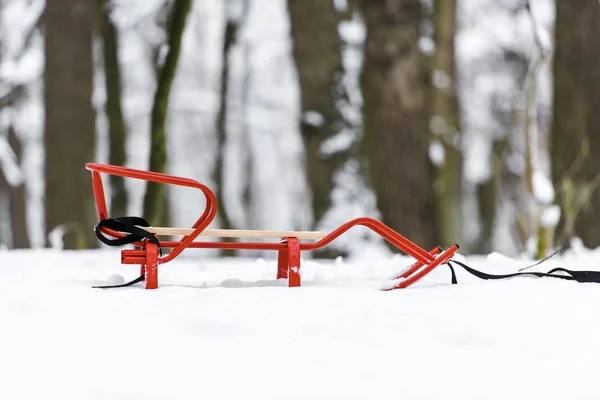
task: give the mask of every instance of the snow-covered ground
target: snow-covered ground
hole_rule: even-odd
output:
[[[401,399],[600,399],[600,359],[598,305],[600,301],[600,286],[552,279],[521,278],[499,281],[481,281],[459,272],[459,285],[450,285],[448,269],[444,266],[414,288],[389,292],[376,290],[410,262],[405,256],[381,257],[370,255],[361,259],[328,261],[303,259],[304,287],[288,289],[285,281],[275,281],[275,260],[201,258],[202,250],[192,250],[160,269],[160,289],[147,292],[140,287],[106,290],[89,288],[118,274],[127,279],[136,277],[137,267],[119,265],[119,250],[72,252],[54,250],[0,251],[0,399]],[[537,268],[544,271],[559,265],[574,269],[598,269],[600,251],[579,250],[548,261]],[[493,254],[486,257],[466,257],[467,264],[491,272],[511,272],[529,263]]]

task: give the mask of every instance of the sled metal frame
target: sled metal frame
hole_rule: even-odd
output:
[[[362,217],[348,221],[323,237],[313,242],[302,242],[293,231],[285,233],[287,237],[281,237],[279,242],[251,242],[193,241],[203,233],[215,217],[217,210],[217,201],[215,195],[211,189],[195,180],[159,173],[105,164],[87,163],[85,167],[92,172],[92,182],[98,217],[100,221],[109,218],[101,173],[150,182],[194,188],[202,191],[206,200],[205,210],[190,229],[174,228],[155,228],[167,232],[171,229],[178,229],[185,233],[179,241],[160,241],[162,249],[173,249],[167,254],[160,257],[157,245],[144,239],[132,244],[140,249],[125,249],[121,251],[121,264],[140,264],[140,272],[145,275],[146,289],[158,289],[158,266],[170,262],[188,248],[236,249],[241,250],[269,250],[278,251],[277,279],[288,279],[288,287],[301,287],[301,252],[317,250],[326,246],[354,226],[365,226],[378,234],[401,251],[415,259],[414,263],[404,272],[395,278],[395,285],[385,290],[406,288],[418,281],[438,266],[445,263],[452,258],[459,248],[456,244],[444,250],[439,246],[428,252],[381,222],[372,218]],[[125,237],[125,233],[102,227],[102,233],[117,238]],[[235,232],[253,232],[252,237],[260,237],[261,233],[270,231],[230,231]]]

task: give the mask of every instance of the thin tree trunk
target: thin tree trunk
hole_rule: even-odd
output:
[[[188,15],[191,8],[191,0],[176,0],[173,5],[168,28],[168,51],[164,63],[159,74],[157,88],[155,93],[151,119],[151,138],[149,170],[157,172],[165,172],[167,164],[167,147],[166,124],[170,91],[175,76],[181,48],[182,39]],[[148,183],[144,200],[143,214],[151,224],[158,225],[164,221],[164,215],[166,211],[166,194],[165,185],[154,183]]]
[[[463,233],[462,208],[462,155],[460,149],[459,124],[455,62],[454,38],[456,27],[456,0],[436,0],[434,8],[435,16],[435,53],[433,63],[433,71],[430,115],[437,123],[430,124],[434,129],[433,135],[442,143],[444,150],[444,162],[436,168],[435,190],[436,194],[437,211],[441,244],[446,247],[456,243],[462,242]]]
[[[600,129],[600,59],[600,3],[596,0],[556,1],[556,26],[555,35],[553,120],[551,138],[552,177],[555,187],[559,188],[559,199],[562,209],[562,226],[568,228],[572,222],[574,231],[566,231],[566,237],[579,236],[587,247],[594,248],[600,245],[600,230],[597,225],[600,220],[600,191],[598,190],[600,173]]]
[[[103,49],[103,57],[105,77],[106,98],[106,112],[108,121],[109,137],[109,164],[121,166],[126,163],[126,127],[123,116],[121,98],[121,78],[118,54],[119,47],[117,29],[110,17],[110,0],[98,0],[100,5],[101,30]],[[111,194],[111,216],[124,216],[127,210],[128,197],[123,177],[110,175]]]
[[[476,186],[476,193],[479,218],[481,230],[479,235],[472,247],[473,252],[481,254],[487,254],[493,251],[493,238],[496,222],[496,218],[498,205],[502,188],[502,173],[505,155],[509,145],[506,137],[493,142],[490,164],[491,164],[491,174],[489,179]]]
[[[44,16],[45,42],[44,100],[45,108],[45,218],[47,233],[58,227],[65,227],[64,247],[69,249],[85,247],[97,247],[97,241],[92,228],[96,222],[95,210],[89,171],[84,168],[85,163],[93,160],[95,140],[95,115],[92,103],[93,76],[92,55],[93,3],[82,0],[54,0],[47,2]]]
[[[438,244],[438,232],[435,213],[435,197],[432,186],[434,171],[428,156],[429,134],[427,127],[427,106],[426,93],[429,86],[427,73],[418,46],[422,13],[420,0],[361,0],[359,4],[367,26],[363,75],[364,119],[364,140],[370,177],[377,197],[377,204],[384,222],[421,246],[432,247]]]
[[[305,146],[307,179],[312,191],[312,205],[314,222],[318,223],[330,207],[334,172],[341,166],[344,159],[342,154],[325,154],[322,150],[323,143],[341,130],[343,122],[336,107],[336,100],[340,98],[338,80],[342,73],[341,42],[338,32],[339,16],[332,1],[314,0],[287,0],[291,22],[291,31],[293,43],[293,54],[299,77],[302,113],[301,130]]]
[[[11,187],[6,178],[4,170],[0,167],[0,247],[13,248],[12,227],[12,219],[10,215],[10,199]]]
[[[214,177],[216,184],[217,207],[218,211],[217,216],[221,227],[229,230],[232,226],[224,203],[224,186],[225,182],[224,169],[225,147],[227,136],[227,128],[229,81],[230,66],[229,59],[230,49],[236,44],[239,25],[239,21],[228,14],[225,28],[222,55],[223,58],[221,71],[220,100],[219,110],[217,118],[217,144]],[[236,252],[232,249],[223,249],[220,253],[224,256],[233,256]],[[231,0],[227,0],[227,8],[231,7]],[[226,241],[233,241],[235,238],[222,238]]]
[[[26,203],[25,182],[21,182],[21,184],[15,187],[10,187],[10,207],[12,235],[13,248],[19,249],[31,247],[27,228]],[[9,143],[17,156],[17,162],[21,167],[22,159],[22,150],[21,143],[15,131],[12,127],[9,127],[8,136]]]

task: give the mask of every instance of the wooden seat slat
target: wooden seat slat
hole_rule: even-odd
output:
[[[206,229],[200,233],[200,236],[225,237],[250,238],[283,238],[294,237],[300,239],[320,239],[328,235],[324,232],[316,231],[282,231],[260,230],[247,230],[225,229]],[[159,235],[190,235],[195,229],[187,228],[157,227],[140,227],[150,232]]]

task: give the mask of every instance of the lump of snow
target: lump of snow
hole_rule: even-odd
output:
[[[352,20],[350,21],[343,21],[338,24],[338,32],[342,40],[348,43],[355,44],[359,44],[364,42],[366,35],[366,27],[361,23]]]
[[[554,200],[555,192],[552,184],[548,178],[544,174],[539,171],[535,171],[532,178],[533,194],[534,198],[541,204],[551,204]]]
[[[580,237],[574,236],[576,237],[571,238],[569,242],[570,247],[570,251],[574,254],[580,254],[586,250],[586,249],[585,245],[583,241]]]
[[[62,224],[52,229],[48,234],[48,239],[51,249],[62,250],[64,247],[63,237],[65,233],[65,228]]]
[[[424,37],[420,37],[418,42],[418,46],[420,50],[423,54],[430,55],[434,53],[435,49],[435,44],[432,38],[430,37],[422,36]]]
[[[343,12],[347,10],[348,8],[348,4],[347,0],[334,0],[334,4],[336,11],[341,12]]]
[[[428,154],[429,152],[429,157],[432,162],[438,167],[442,166],[445,161],[445,150],[442,144],[438,141],[435,141],[430,144]]]
[[[344,151],[350,148],[355,138],[355,132],[349,129],[344,129],[335,135],[329,138],[322,143],[319,149],[320,153],[328,156],[336,153]]]
[[[558,223],[560,218],[561,212],[561,208],[557,205],[553,205],[546,208],[542,211],[540,218],[540,224],[544,227],[550,228],[555,227]]]
[[[321,126],[325,123],[325,119],[322,114],[316,111],[310,110],[303,113],[303,122],[309,125],[316,126]]]
[[[118,274],[110,274],[106,279],[107,283],[111,285],[117,285],[124,284],[125,282],[124,277]]]

